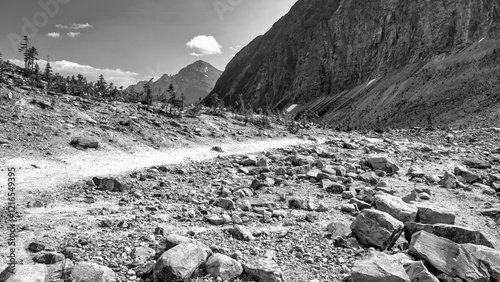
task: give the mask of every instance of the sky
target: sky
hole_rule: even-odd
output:
[[[266,33],[278,19],[286,14],[297,0],[0,0],[0,50],[4,58],[20,64],[23,56],[16,51],[23,35],[28,35],[30,41],[39,51],[41,69],[45,66],[45,60],[48,55],[54,70],[65,76],[81,73],[90,80],[96,80],[101,72],[108,81],[120,86],[127,86],[141,80],[157,79],[165,73],[172,75],[184,67],[198,60],[203,60],[222,70],[237,52],[257,36]]]

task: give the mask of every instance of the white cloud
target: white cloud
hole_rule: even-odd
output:
[[[58,73],[65,77],[68,76],[81,74],[86,77],[88,81],[96,81],[101,73],[108,83],[113,82],[117,87],[122,86],[126,87],[130,85],[135,84],[141,79],[137,78],[141,75],[135,72],[126,71],[119,69],[101,69],[86,65],[64,60],[59,61],[54,61],[50,63],[54,73]],[[24,62],[20,60],[15,59],[9,61],[19,66],[24,66]],[[46,62],[45,60],[36,60],[42,70],[45,68]]]
[[[242,47],[239,45],[237,45],[233,47],[229,47],[229,50],[234,51],[240,50]]]
[[[76,30],[88,28],[93,28],[95,27],[91,25],[88,23],[82,24],[72,23],[74,24],[67,25],[57,24],[56,27],[62,29],[72,29]]]
[[[60,33],[56,32],[50,32],[52,33],[48,33],[47,36],[54,38],[58,38],[62,35]]]
[[[210,36],[201,35],[194,37],[190,42],[186,43],[187,47],[195,50],[195,52],[191,53],[190,54],[190,55],[195,56],[202,57],[200,56],[211,55],[222,54],[222,47],[216,40],[213,36]]]
[[[69,32],[68,31],[67,36],[74,38],[80,35],[82,33],[78,32]]]

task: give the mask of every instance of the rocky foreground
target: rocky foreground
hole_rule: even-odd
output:
[[[220,157],[209,162],[157,167],[116,178],[93,178],[52,194],[31,193],[27,209],[20,212],[19,236],[24,243],[22,260],[15,275],[9,277],[6,270],[0,276],[3,281],[297,281],[500,281],[500,199],[500,167],[499,128],[450,132],[416,130],[367,135],[340,133],[332,134],[324,144],[287,148],[255,155]],[[70,212],[63,210],[78,209],[85,212]],[[219,152],[225,148],[213,147]]]

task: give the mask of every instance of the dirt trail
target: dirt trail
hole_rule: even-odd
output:
[[[212,146],[203,145],[187,148],[174,148],[166,150],[156,150],[146,147],[138,153],[127,153],[119,150],[95,151],[82,151],[76,154],[56,157],[51,160],[45,159],[24,158],[0,159],[0,167],[4,168],[3,173],[6,173],[6,168],[13,167],[17,169],[17,191],[25,192],[39,190],[52,190],[61,185],[67,185],[95,176],[100,177],[124,174],[153,166],[174,164],[192,161],[202,161],[220,156],[239,154],[245,154],[265,151],[271,149],[301,144],[309,144],[314,142],[296,138],[280,139],[253,141],[249,141],[238,143],[226,143],[218,144],[226,152],[220,153],[211,150]],[[3,188],[0,195],[4,194]],[[1,199],[6,199],[2,195]]]

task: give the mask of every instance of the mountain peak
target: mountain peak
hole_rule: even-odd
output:
[[[188,104],[197,102],[199,98],[205,98],[213,88],[217,80],[223,72],[218,70],[207,62],[199,60],[180,70],[178,74],[172,76],[165,74],[159,79],[152,84],[153,94],[157,96],[164,94],[163,92],[168,88],[171,83],[174,87],[177,93],[184,93],[186,97],[186,103]],[[143,87],[145,83],[139,83],[128,88],[129,91],[143,92]]]

